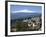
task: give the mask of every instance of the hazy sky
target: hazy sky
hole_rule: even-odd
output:
[[[31,12],[35,11],[33,12],[37,13],[35,12],[40,13],[42,12],[42,7],[40,6],[28,6],[24,5],[26,6],[22,5],[24,6],[20,5],[10,5],[10,9],[13,14],[15,12],[16,14],[16,11],[25,11],[29,10],[27,11],[31,10]]]

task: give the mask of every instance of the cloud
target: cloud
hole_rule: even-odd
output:
[[[34,11],[25,9],[23,10],[12,11],[12,13],[23,13],[21,12],[26,13],[33,13],[37,11]]]

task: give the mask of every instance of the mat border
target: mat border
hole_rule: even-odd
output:
[[[31,2],[19,1],[5,1],[5,36],[21,36],[32,35],[38,35],[45,34],[45,3],[39,2]],[[44,4],[44,33],[40,33],[32,34],[27,34],[15,35],[8,35],[8,22],[7,24],[8,18],[8,12],[7,5],[8,7],[8,2],[18,2],[25,3],[29,3],[40,4]]]

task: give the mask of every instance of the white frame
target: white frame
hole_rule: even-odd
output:
[[[16,35],[27,34],[35,34],[40,33],[44,33],[44,4],[38,4],[34,3],[36,4],[32,3],[22,3],[18,2],[20,3],[16,2],[8,2],[8,35]],[[11,4],[16,5],[33,5],[38,6],[42,6],[42,30],[40,31],[32,31],[20,32],[10,32],[10,6]]]

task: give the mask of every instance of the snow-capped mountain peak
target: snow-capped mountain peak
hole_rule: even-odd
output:
[[[25,9],[23,10],[12,11],[12,13],[23,13],[21,12],[26,13],[33,13],[37,11],[34,11]]]

